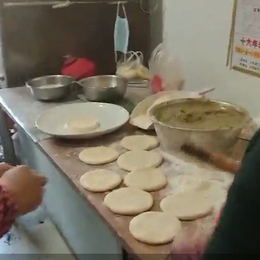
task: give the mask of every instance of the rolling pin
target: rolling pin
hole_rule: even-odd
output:
[[[236,173],[240,168],[241,162],[233,159],[225,155],[225,154],[208,151],[205,149],[197,145],[191,144],[183,144],[181,148],[182,151],[203,161],[209,163],[213,165],[217,168],[227,172]]]

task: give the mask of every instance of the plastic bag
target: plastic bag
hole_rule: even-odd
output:
[[[176,57],[173,57],[166,51],[163,42],[156,47],[151,56],[149,63],[149,70],[151,74],[151,82],[150,86],[153,93],[156,93],[160,91],[175,90],[182,90],[185,81],[181,67],[180,62]]]
[[[80,58],[69,55],[68,56],[67,54],[66,59],[62,67],[61,74],[64,75],[70,76],[77,80],[79,80],[88,77],[94,76],[96,73],[96,64],[93,62],[85,58]]]
[[[136,79],[141,79],[146,80],[150,79],[150,76],[149,71],[143,64],[143,56],[142,52],[138,51],[137,52],[131,51],[121,58],[117,64],[117,68],[116,75],[126,78],[129,80]]]

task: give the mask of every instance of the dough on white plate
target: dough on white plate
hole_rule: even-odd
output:
[[[119,157],[119,153],[115,150],[111,148],[102,146],[97,146],[99,147],[93,147],[84,149],[79,155],[79,159],[83,162],[90,165],[100,165],[109,163],[114,161]]]
[[[98,120],[95,116],[90,116],[84,115],[86,116],[76,116],[69,119],[66,123],[66,128],[71,131],[79,132],[83,132],[81,133],[92,131],[97,129],[100,125],[100,124]]]
[[[150,209],[153,205],[153,198],[151,194],[142,190],[134,188],[120,188],[122,189],[115,190],[111,192],[105,197],[104,202],[107,207],[113,212],[117,214],[124,215],[135,215],[141,213]]]
[[[160,208],[165,212],[170,212],[175,215],[175,216],[181,220],[193,220],[204,217],[212,213],[213,208],[213,204],[205,197],[205,194],[198,192],[193,192],[181,193],[167,196],[167,197],[162,200],[160,204]]]
[[[162,156],[158,153],[149,151],[138,150],[134,150],[125,153],[120,156],[117,161],[118,166],[122,169],[128,171],[138,170],[141,169],[157,167],[161,164],[163,160]]]
[[[122,147],[123,147],[128,150],[137,150],[135,149],[142,150],[149,150],[153,149],[157,147],[159,143],[156,137],[147,135],[131,135],[133,136],[128,136],[122,139],[120,143]]]
[[[141,242],[153,245],[157,245],[164,244],[171,242],[177,236],[181,229],[181,223],[176,217],[169,213],[161,212],[145,212],[135,217],[130,221],[129,230],[133,237]]]
[[[160,190],[161,189],[167,185],[167,179],[165,175],[162,170],[158,169],[151,168],[147,168],[147,169],[136,170],[129,173],[128,173],[124,179],[124,184],[129,187],[133,187],[141,189],[149,192],[154,191]]]
[[[90,171],[81,176],[80,181],[80,185],[84,188],[92,192],[104,192],[109,191],[119,186],[122,181],[122,179],[120,175],[112,171],[104,169],[97,169],[99,170]]]

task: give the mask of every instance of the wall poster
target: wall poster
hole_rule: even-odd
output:
[[[237,70],[254,75],[260,77],[260,0],[235,0],[232,25],[230,39],[229,52],[227,64],[233,69]]]

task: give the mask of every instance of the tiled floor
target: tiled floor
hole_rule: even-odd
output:
[[[75,260],[71,253],[69,249],[61,237],[55,227],[47,216],[43,209],[39,208],[36,212],[27,215],[18,220],[10,232],[3,237],[0,241],[0,260],[14,259],[15,260],[58,260]]]

